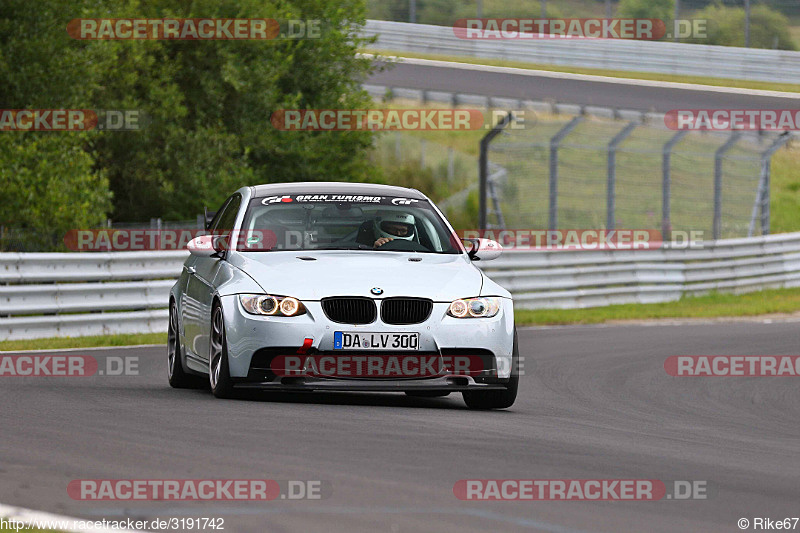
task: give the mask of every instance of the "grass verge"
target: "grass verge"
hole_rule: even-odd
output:
[[[40,533],[63,533],[63,532],[53,529],[26,528],[18,530],[10,528],[4,527],[0,527],[0,533],[12,532],[15,533],[20,533],[20,531],[37,531]]]
[[[7,523],[4,522],[2,526],[0,526],[0,533],[4,533],[9,532],[19,533],[22,531],[34,531],[42,533],[63,533],[58,530],[47,529],[31,528],[17,529],[8,527]],[[2,520],[6,521],[8,519],[4,518]]]
[[[42,350],[76,348],[83,348],[148,344],[166,344],[167,337],[166,333],[153,333],[151,334],[126,334],[103,336],[71,337],[24,340],[0,341],[0,351],[33,350]]]
[[[557,309],[537,310],[515,310],[515,317],[517,325],[548,325],[593,324],[622,320],[658,319],[667,318],[709,318],[755,316],[779,313],[792,313],[800,310],[800,288],[767,290],[740,295],[717,293],[696,297],[686,297],[678,301],[654,304],[630,304],[593,308],[566,310]]]
[[[787,92],[800,92],[800,85],[796,84],[731,79],[701,76],[691,76],[655,73],[611,70],[530,63],[517,61],[434,54],[426,54],[401,51],[366,49],[361,52],[381,55],[447,61],[494,66],[579,74],[657,81],[683,83],[758,90],[765,90]]]

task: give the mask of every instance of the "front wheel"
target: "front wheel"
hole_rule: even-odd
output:
[[[230,398],[233,394],[233,384],[230,375],[228,363],[227,343],[222,310],[221,305],[215,305],[212,314],[209,365],[209,378],[211,390],[214,396],[218,398]]]
[[[167,347],[168,357],[168,380],[171,387],[176,388],[195,388],[198,384],[198,378],[185,372],[181,360],[181,349],[178,322],[177,305],[172,300],[169,310],[168,339]]]
[[[511,407],[515,402],[517,396],[519,383],[519,357],[517,333],[515,328],[512,353],[511,374],[510,378],[504,390],[474,391],[465,391],[461,394],[467,406],[471,409],[477,410],[500,409]]]

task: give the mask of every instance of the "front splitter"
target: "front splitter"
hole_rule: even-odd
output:
[[[292,381],[283,380],[264,382],[240,382],[235,385],[237,389],[251,389],[285,391],[338,391],[342,392],[355,391],[390,392],[421,391],[443,391],[451,392],[474,391],[505,390],[505,386],[501,384],[489,384],[477,383],[470,379],[468,383],[463,377],[456,380],[449,378],[439,378],[427,380],[359,380],[326,379],[316,378],[292,378]]]

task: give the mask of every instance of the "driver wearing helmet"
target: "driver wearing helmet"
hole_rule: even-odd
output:
[[[399,212],[379,212],[373,222],[373,228],[374,236],[378,238],[374,243],[374,248],[378,248],[390,241],[397,239],[410,241],[414,238],[415,232],[415,218],[413,215]]]

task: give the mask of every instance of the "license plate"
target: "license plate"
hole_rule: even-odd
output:
[[[334,332],[334,350],[380,350],[403,351],[414,351],[418,350],[419,342],[419,333],[372,333],[368,332],[362,333],[340,332]]]

